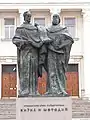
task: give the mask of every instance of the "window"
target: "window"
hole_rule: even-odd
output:
[[[5,73],[9,73],[16,72],[16,64],[9,64],[7,65],[2,65],[2,72]]]
[[[10,39],[14,36],[14,31],[15,23],[14,18],[6,18],[4,19],[5,31],[5,38]]]
[[[34,18],[34,23],[38,23],[40,25],[45,26],[45,18]]]
[[[78,72],[78,64],[69,64],[68,67],[67,72]]]
[[[74,39],[75,37],[75,27],[76,23],[75,22],[75,18],[64,18],[64,23],[67,28],[69,32],[72,36]]]

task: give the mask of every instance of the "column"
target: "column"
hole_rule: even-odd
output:
[[[86,97],[90,98],[90,9],[84,9],[83,11],[82,9],[83,17],[83,32],[82,36],[83,34],[83,38],[82,42],[84,42],[83,46],[84,48],[84,54],[83,52],[84,58],[84,83],[85,93],[85,97]]]
[[[29,11],[29,9],[19,9],[20,19],[20,23],[21,25],[24,21],[23,13],[26,11]]]
[[[2,26],[2,22],[1,24],[2,19],[1,21],[2,17],[0,13],[0,27],[1,25],[0,30],[0,42],[1,40],[2,36],[1,38],[2,34],[1,35],[2,32],[2,28],[1,30]]]
[[[1,87],[0,92],[0,100],[2,96],[2,76],[1,78],[2,74],[2,70],[1,65],[0,63],[0,89]],[[0,60],[0,62],[1,62],[1,61]]]

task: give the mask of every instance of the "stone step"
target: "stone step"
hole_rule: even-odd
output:
[[[77,99],[73,99],[72,104],[72,118],[90,118],[90,100],[85,99],[87,100]]]
[[[4,99],[0,100],[0,120],[16,120],[16,100],[14,99]],[[72,99],[72,118],[90,118],[90,101],[88,100],[76,99]]]
[[[16,118],[16,100],[14,99],[15,100],[9,99],[11,100],[4,99],[6,100],[1,99],[3,100],[0,100],[0,120],[15,120]]]

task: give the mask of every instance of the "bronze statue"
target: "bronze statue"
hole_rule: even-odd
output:
[[[30,23],[31,18],[31,14],[28,10],[26,13],[25,11],[23,15],[24,17],[24,21],[25,21],[19,28],[18,26],[15,33],[15,37],[14,35],[12,42],[13,40],[13,42],[17,47],[17,52],[18,66],[20,87],[19,96],[22,96],[35,95],[37,90],[37,85],[38,71],[37,73],[38,69],[38,49],[36,49],[42,45],[41,39],[40,41],[39,36],[37,32],[37,28]]]
[[[49,43],[48,48],[48,58],[47,56],[48,75],[47,92],[47,94],[51,94],[51,96],[68,96],[68,93],[66,91],[66,78],[65,73],[67,69],[68,63],[69,60],[71,47],[74,41],[73,40],[71,36],[70,36],[66,27],[62,27],[60,24],[60,18],[58,14],[54,14],[53,17],[52,25],[47,29],[48,35],[50,39],[52,39],[53,42]]]
[[[24,21],[22,25],[16,29],[15,35],[12,40],[12,41],[17,47],[17,61],[18,65],[19,81],[20,86],[19,91],[19,95],[20,97],[31,96],[35,96],[40,95],[37,89],[38,78],[41,77],[42,77],[43,69],[46,73],[47,72],[48,79],[47,80],[47,91],[45,94],[45,96],[68,96],[67,92],[66,91],[66,83],[65,85],[66,79],[65,72],[66,72],[70,55],[70,53],[71,47],[73,43],[73,39],[72,38],[69,34],[66,27],[62,27],[60,24],[60,19],[59,15],[55,14],[53,17],[52,26],[51,26],[47,29],[37,24],[33,25],[30,23],[31,19],[31,15],[30,11],[26,11],[23,15],[24,17]]]
[[[46,48],[42,50],[42,52],[38,52],[41,51],[39,47],[44,48],[44,44],[44,42],[50,40],[47,35],[46,29],[43,26],[43,28],[36,25],[33,25],[30,23],[31,19],[31,15],[30,11],[27,11],[23,13],[24,19],[24,23],[19,27],[17,27],[15,34],[15,35],[12,40],[12,41],[17,47],[17,59],[18,65],[19,81],[20,87],[19,92],[19,96],[21,97],[30,96],[34,96],[39,94],[37,90],[37,82],[38,78],[41,74],[41,66],[39,70],[39,58],[43,58],[42,63],[42,67],[44,64],[43,62],[45,61],[44,59],[47,53],[47,52]],[[41,47],[42,45],[43,45],[43,47]]]

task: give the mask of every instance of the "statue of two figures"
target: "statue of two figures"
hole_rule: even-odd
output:
[[[69,59],[70,55],[71,47],[73,43],[74,42],[72,38],[69,34],[67,28],[60,25],[60,18],[58,14],[54,14],[53,17],[52,24],[50,27],[46,28],[35,23],[35,25],[33,25],[29,22],[31,22],[31,15],[30,11],[27,11],[23,13],[24,19],[24,23],[19,27],[17,27],[15,34],[14,38],[13,36],[12,42],[17,46],[17,58],[18,66],[19,84],[20,88],[19,89],[19,95],[20,97],[31,96],[68,96],[68,94],[66,91],[66,78],[65,73],[67,69]],[[39,91],[38,86],[39,81],[43,82],[43,76],[46,80],[46,91]],[[44,74],[42,73],[46,73],[46,76],[45,78]]]

